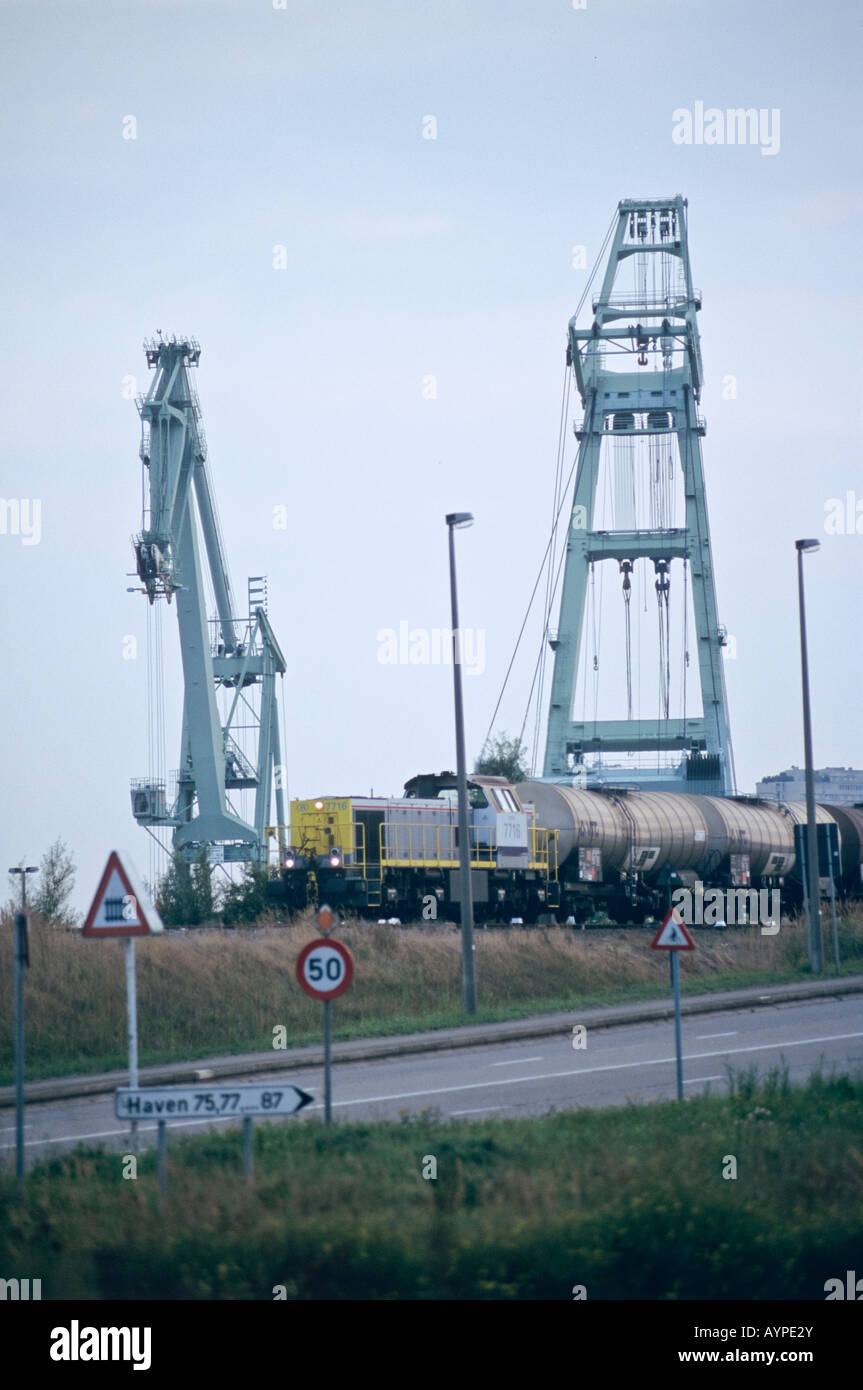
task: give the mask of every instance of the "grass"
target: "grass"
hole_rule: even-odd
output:
[[[276,1026],[285,1026],[289,1045],[320,1041],[321,1006],[300,991],[293,971],[299,950],[316,932],[309,921],[288,927],[172,933],[136,943],[141,1065],[269,1049]],[[646,929],[576,931],[554,928],[477,932],[478,1023],[668,995],[667,959],[649,950],[650,936]],[[121,1068],[126,1062],[125,986],[122,942],[82,940],[76,933],[49,930],[35,921],[31,934],[31,966],[25,980],[26,1072],[29,1079]],[[387,926],[359,923],[339,931],[357,960],[354,985],[333,1007],[335,1037],[378,1036],[461,1024],[460,935],[455,929]],[[788,924],[774,937],[762,936],[756,927],[718,932],[693,928],[698,950],[681,960],[684,992],[702,992],[808,978],[802,927]],[[841,957],[846,973],[863,968],[863,917],[857,914],[840,923]],[[12,1081],[12,990],[0,994],[0,1083]],[[12,932],[0,929],[0,978],[12,978]]]
[[[441,1121],[432,1114],[375,1124],[276,1123],[255,1128],[255,1186],[247,1193],[240,1174],[240,1132],[170,1139],[167,1205],[158,1213],[153,1155],[140,1158],[137,1180],[123,1179],[124,1156],[90,1148],[34,1168],[19,1206],[11,1177],[0,1178],[0,1268],[43,1279],[43,1299],[272,1299],[281,1285],[288,1299],[572,1299],[574,1285],[584,1285],[588,1299],[823,1299],[825,1281],[859,1267],[863,1222],[863,1079],[816,1076],[797,1090],[779,1070],[760,1080],[752,1072],[734,1077],[729,1095],[511,1120]],[[736,1179],[725,1179],[729,1155],[737,1159]],[[437,1178],[423,1179],[434,1158]]]

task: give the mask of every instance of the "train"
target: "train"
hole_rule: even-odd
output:
[[[535,781],[514,782],[504,777],[474,774],[468,778],[470,856],[475,924],[600,926],[652,924],[683,889],[696,895],[717,889],[739,905],[743,922],[754,893],[778,893],[782,913],[799,911],[803,895],[793,827],[807,823],[805,802],[776,803],[750,796],[723,797]],[[331,796],[291,801],[290,842],[268,882],[268,899],[292,915],[322,901],[350,916],[400,921],[460,921],[460,857],[456,776],[444,772],[417,776],[406,782],[402,798]],[[839,899],[858,899],[863,891],[863,806],[818,805],[817,823],[836,826],[833,884]]]

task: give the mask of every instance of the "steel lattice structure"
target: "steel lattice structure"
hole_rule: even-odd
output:
[[[159,339],[145,343],[147,365],[155,371],[148,392],[138,402],[142,425],[141,457],[146,478],[142,532],[134,539],[137,570],[150,603],[176,600],[184,685],[184,703],[176,799],[168,806],[164,781],[147,778],[132,782],[133,815],[141,826],[173,826],[173,846],[185,860],[194,860],[204,851],[217,860],[266,862],[274,785],[280,838],[285,821],[275,676],[285,674],[285,661],[266,614],[264,580],[250,579],[248,617],[238,617],[215,506],[199,403],[190,379],[190,369],[198,365],[201,347],[191,338]],[[255,791],[254,823],[248,823],[229,808],[228,793],[231,789]],[[205,608],[204,559],[211,579],[218,615],[212,632]],[[257,754],[249,758],[235,735],[241,718],[253,733]],[[234,693],[223,723],[216,697],[219,687]],[[257,709],[246,692],[257,685],[261,698]]]
[[[696,315],[702,300],[693,286],[687,238],[686,199],[625,200],[618,205],[617,224],[600,292],[593,302],[594,320],[588,329],[569,324],[568,353],[583,407],[583,419],[576,427],[580,451],[568,534],[558,630],[551,640],[554,656],[543,778],[585,782],[585,757],[599,755],[589,779],[596,784],[620,779],[619,770],[602,771],[603,755],[656,754],[656,765],[633,775],[639,786],[733,794],[733,770],[722,656],[725,634],[718,621],[701,448],[705,427],[699,408],[702,386],[702,363]],[[653,561],[660,607],[666,602],[673,565],[682,563],[691,583],[702,713],[694,717],[669,717],[667,705],[658,718],[631,718],[621,719],[573,720],[576,675],[584,646],[587,585],[594,564],[616,560],[623,578],[624,598],[628,595],[630,573],[638,559]],[[610,440],[667,440],[669,460],[676,438],[676,462],[683,481],[685,525],[673,526],[660,514],[659,525],[596,530],[596,505],[601,453]],[[680,752],[680,766],[659,768],[660,754]],[[628,277],[635,285],[622,291],[615,286]]]

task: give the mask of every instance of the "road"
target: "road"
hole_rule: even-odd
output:
[[[337,1065],[334,1070],[333,1108],[336,1121],[396,1118],[403,1112],[436,1111],[441,1118],[540,1115],[556,1110],[671,1099],[675,1094],[673,1023],[662,1021],[590,1031],[584,1048],[574,1048],[572,1035],[440,1051]],[[785,1064],[793,1083],[802,1083],[814,1069],[863,1071],[863,1010],[860,998],[851,996],[697,1015],[683,1020],[684,1084],[686,1095],[727,1091],[728,1071],[756,1068],[761,1072]],[[28,1164],[84,1142],[127,1151],[130,1128],[115,1119],[113,1096],[99,1096],[29,1104],[26,1113],[26,1152]],[[291,1081],[316,1097],[296,1119],[255,1123],[301,1123],[320,1116],[323,1109],[323,1081],[321,1068],[295,1069],[266,1076],[269,1086]],[[0,1151],[14,1151],[14,1112],[0,1111]],[[170,1124],[174,1133],[229,1126],[229,1121],[191,1120]],[[156,1124],[140,1123],[139,1141],[142,1148],[154,1143]]]

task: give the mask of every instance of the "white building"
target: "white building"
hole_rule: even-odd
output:
[[[815,802],[842,805],[852,805],[863,802],[863,771],[841,767],[830,767],[814,771]],[[757,783],[756,792],[759,797],[784,802],[806,800],[805,770],[792,765],[787,771],[766,777]]]

